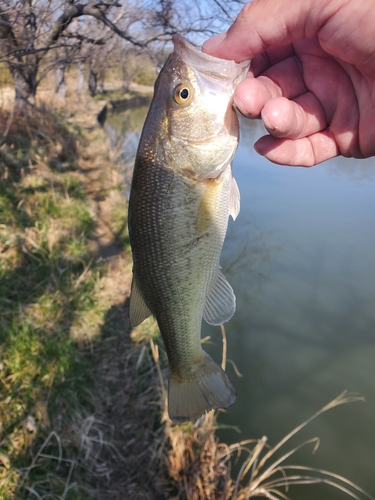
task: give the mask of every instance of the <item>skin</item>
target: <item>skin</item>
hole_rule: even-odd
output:
[[[239,62],[248,59],[252,60],[249,76],[236,87],[235,104],[243,115],[250,118],[261,118],[269,134],[256,141],[255,149],[274,163],[291,165],[312,166],[338,155],[357,158],[366,158],[375,155],[375,0],[254,0],[244,7],[227,33],[218,34],[204,43],[203,50],[214,56]]]

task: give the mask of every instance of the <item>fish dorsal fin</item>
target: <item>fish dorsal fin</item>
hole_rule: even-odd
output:
[[[236,299],[232,288],[226,279],[219,267],[216,274],[216,275],[212,282],[211,287],[207,295],[203,312],[203,317],[208,324],[215,325],[219,325],[229,320],[234,314],[236,306]]]
[[[143,297],[136,280],[135,275],[133,275],[132,286],[131,284],[130,307],[130,311],[129,311],[131,327],[134,328],[141,323],[151,315],[151,313],[146,304]]]
[[[230,193],[229,212],[233,219],[234,220],[235,220],[239,213],[240,209],[240,194],[238,186],[236,181],[234,177],[232,176],[230,189]]]

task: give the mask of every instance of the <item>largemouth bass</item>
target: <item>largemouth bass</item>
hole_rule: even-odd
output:
[[[129,232],[133,258],[133,277],[130,302],[130,320],[133,328],[152,314],[156,317],[166,349],[169,365],[168,409],[170,418],[176,422],[195,419],[210,409],[226,408],[234,403],[236,396],[234,388],[225,373],[201,347],[201,330],[202,316],[209,324],[219,325],[231,318],[235,310],[235,295],[220,269],[219,261],[230,215],[235,219],[239,211],[240,199],[237,185],[232,175],[231,162],[238,144],[239,128],[237,116],[232,106],[234,87],[246,74],[248,63],[221,60],[200,52],[181,37],[176,34],[173,38],[174,49],[161,71],[155,84],[154,96],[143,129],[136,157],[129,203]]]

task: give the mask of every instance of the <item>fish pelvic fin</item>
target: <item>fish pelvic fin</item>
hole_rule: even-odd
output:
[[[130,309],[129,311],[131,327],[134,328],[141,323],[151,315],[151,313],[146,304],[141,291],[137,283],[136,277],[133,273],[133,278],[131,287],[130,302]]]
[[[205,301],[203,312],[203,318],[209,324],[217,326],[229,320],[234,314],[236,307],[236,299],[232,288],[226,279],[220,268],[218,268]]]
[[[232,176],[231,182],[230,193],[229,212],[233,219],[235,221],[240,211],[240,192],[236,181],[234,177]]]
[[[226,374],[221,368],[207,353],[203,352],[203,358],[186,377],[174,377],[172,372],[169,379],[168,400],[168,408],[169,416],[174,423],[179,423],[196,419],[206,412],[214,409],[230,407],[235,402],[236,396],[235,389]]]

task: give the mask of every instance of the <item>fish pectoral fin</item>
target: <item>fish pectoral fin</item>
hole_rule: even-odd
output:
[[[234,220],[236,219],[240,211],[240,192],[236,181],[234,177],[232,175],[230,190],[229,212],[233,219]]]
[[[207,295],[203,312],[203,317],[206,322],[212,325],[219,325],[229,320],[234,314],[236,306],[236,299],[232,288],[226,279],[219,267],[217,273],[213,281],[210,289]]]
[[[206,412],[212,409],[225,408],[230,406],[235,402],[236,396],[235,389],[226,374],[207,353],[203,352],[203,358],[186,377],[182,376],[175,378],[171,372],[169,379],[168,396],[168,412],[172,421],[178,423],[196,419]]]
[[[132,286],[131,284],[130,307],[130,311],[129,311],[131,327],[134,328],[140,324],[152,314],[146,304],[142,294],[137,283],[135,276],[133,274]]]

